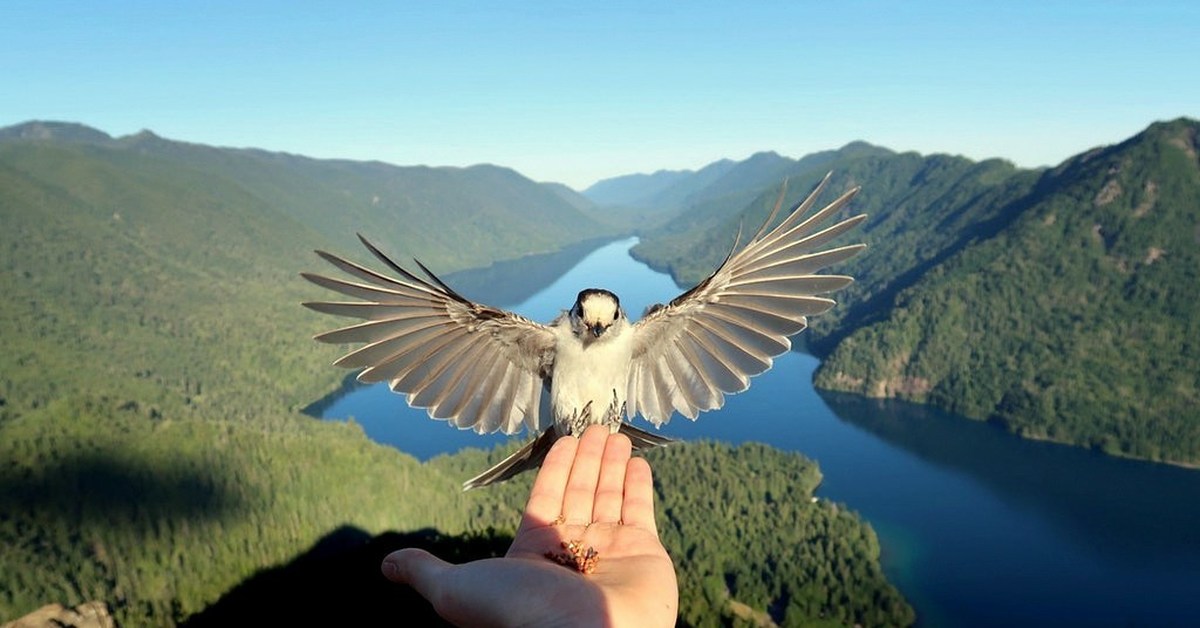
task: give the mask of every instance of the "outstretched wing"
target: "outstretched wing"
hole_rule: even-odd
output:
[[[533,434],[541,430],[540,403],[544,383],[553,361],[554,336],[548,327],[506,311],[476,304],[456,293],[417,261],[429,281],[420,278],[396,264],[360,235],[363,244],[382,262],[402,277],[395,279],[323,251],[316,253],[355,280],[338,279],[302,272],[302,276],[315,284],[362,301],[346,302],[307,302],[302,305],[319,312],[366,320],[315,336],[317,340],[330,343],[365,343],[333,364],[362,370],[357,379],[364,382],[388,382],[392,390],[405,395],[410,406],[426,408],[430,416],[483,434],[498,431],[512,435],[524,424]]]
[[[836,301],[824,296],[851,284],[852,277],[813,273],[858,254],[866,245],[859,244],[821,250],[822,246],[866,219],[865,215],[853,216],[817,232],[818,225],[842,209],[859,190],[854,188],[811,216],[804,217],[829,180],[828,175],[778,226],[767,232],[783,201],[783,193],[758,233],[740,251],[732,252],[712,275],[662,308],[653,310],[635,325],[633,361],[629,379],[626,412],[631,419],[638,413],[657,426],[668,421],[674,411],[694,420],[700,411],[722,407],[724,395],[739,392],[749,387],[749,378],[772,367],[773,358],[791,349],[790,337],[806,328],[808,316],[819,314],[833,307]]]

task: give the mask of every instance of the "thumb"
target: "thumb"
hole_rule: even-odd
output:
[[[384,560],[380,568],[384,576],[394,582],[411,585],[420,595],[433,602],[438,585],[444,581],[443,575],[451,565],[423,550],[414,548],[406,548],[389,554]]]

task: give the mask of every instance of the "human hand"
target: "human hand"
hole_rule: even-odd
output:
[[[658,538],[653,506],[652,474],[649,465],[642,458],[631,458],[631,441],[622,434],[609,434],[607,427],[590,426],[580,438],[562,437],[553,445],[537,475],[518,530],[505,557],[451,565],[422,550],[409,548],[392,553],[383,562],[384,575],[396,582],[409,584],[431,603],[442,617],[457,625],[517,626],[545,626],[549,625],[674,626],[677,614],[678,594],[674,565]],[[574,541],[598,553],[593,572],[587,574],[561,566],[546,556],[563,554],[563,544]]]

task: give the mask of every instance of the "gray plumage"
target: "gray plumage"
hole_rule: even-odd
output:
[[[317,311],[364,321],[315,336],[319,342],[363,344],[334,363],[359,370],[360,382],[386,382],[412,406],[426,409],[430,416],[476,432],[513,434],[524,428],[540,436],[499,464],[463,484],[468,489],[501,481],[538,465],[558,435],[578,434],[590,423],[602,423],[628,434],[640,450],[670,441],[626,422],[639,414],[658,428],[676,412],[693,420],[700,412],[722,407],[725,396],[747,389],[750,378],[772,367],[773,358],[791,349],[790,338],[807,327],[807,317],[825,312],[836,303],[826,296],[852,283],[852,277],[816,273],[859,253],[865,244],[822,248],[866,218],[856,215],[819,230],[819,226],[844,208],[859,190],[853,188],[819,211],[806,215],[829,180],[829,175],[775,227],[768,229],[781,208],[783,193],[764,225],[742,249],[735,248],[713,274],[666,305],[651,307],[639,322],[631,323],[613,293],[595,288],[582,291],[573,306],[547,325],[463,298],[417,261],[424,278],[402,268],[360,235],[363,245],[398,276],[392,277],[320,250],[316,253],[349,276],[346,280],[302,272],[309,281],[358,301],[308,302],[303,305]]]

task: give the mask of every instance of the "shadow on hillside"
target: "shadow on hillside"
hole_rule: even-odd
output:
[[[0,469],[0,512],[15,513],[36,519],[88,524],[115,524],[140,521],[218,518],[241,507],[244,496],[231,492],[220,478],[200,472],[196,465],[177,464],[164,467],[148,465],[100,453],[91,453],[64,458],[35,471],[11,467]]]
[[[407,533],[389,532],[373,537],[361,529],[344,526],[328,534],[307,551],[287,563],[261,571],[229,591],[212,605],[181,623],[188,627],[242,625],[252,618],[264,617],[269,625],[355,625],[368,624],[445,625],[426,601],[409,588],[391,583],[382,576],[379,566],[386,555],[400,548],[413,547],[424,549],[452,563],[458,563],[503,555],[512,541],[511,536],[489,532],[485,534],[449,536],[430,528]]]

